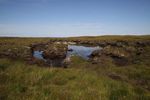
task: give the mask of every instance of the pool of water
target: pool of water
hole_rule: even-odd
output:
[[[74,45],[68,45],[68,49],[66,57],[66,59],[70,59],[71,56],[74,55],[82,57],[84,59],[88,60],[89,58],[89,56],[93,51],[101,49],[102,48],[98,46],[92,47],[93,46],[88,46]],[[34,50],[33,55],[34,57],[41,60],[45,60],[44,61],[52,66],[58,67],[56,66],[62,66],[62,64],[64,60],[65,59],[58,59],[52,60],[48,59],[44,59],[42,53],[43,55],[43,51],[37,51],[39,50],[35,51]]]
[[[35,51],[34,50],[33,55],[35,58],[44,60],[43,56],[42,55],[43,51]]]
[[[85,59],[89,59],[89,56],[92,52],[96,50],[100,50],[102,48],[98,46],[93,47],[91,46],[85,46],[81,45],[83,46],[79,45],[68,45],[68,49],[71,50],[67,52],[67,57],[69,57],[73,55],[76,55],[81,57]]]

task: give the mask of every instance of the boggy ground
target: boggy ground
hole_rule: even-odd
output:
[[[65,38],[61,39],[57,38],[0,38],[0,86],[0,99],[5,100],[28,100],[40,100],[44,99],[49,100],[149,100],[150,98],[150,48],[149,44],[150,36],[107,36],[109,37],[104,36],[102,37],[87,37]],[[99,52],[95,51],[89,61],[85,61],[84,59],[75,56],[71,58],[71,62],[67,68],[44,67],[48,65],[41,64],[42,61],[38,63],[33,64],[26,62],[29,61],[33,62],[32,53],[31,47],[36,44],[45,44],[55,41],[66,41],[77,42],[80,44],[98,44],[104,47],[103,51]],[[129,61],[124,63],[124,59],[126,59]],[[118,62],[122,62],[121,64],[116,63]]]

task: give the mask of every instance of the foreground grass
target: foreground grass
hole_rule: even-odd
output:
[[[92,65],[88,62],[87,62],[80,58],[76,57],[74,57],[72,63],[68,69],[58,68],[46,68],[40,67],[36,65],[28,65],[22,61],[14,61],[7,59],[0,59],[0,100],[56,100],[149,100],[150,98],[150,92],[146,89],[143,87],[139,85],[135,85],[134,80],[139,79],[137,80],[143,79],[147,80],[150,79],[149,67],[142,65],[144,66],[137,65],[124,68],[117,67],[113,66],[101,67],[97,65]],[[108,73],[115,73],[119,75],[123,79],[119,80],[115,80],[107,76]]]

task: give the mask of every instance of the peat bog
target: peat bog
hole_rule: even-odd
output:
[[[105,37],[85,37],[63,38],[0,38],[0,99],[5,100],[9,99],[16,100],[24,100],[31,99],[35,100],[39,99],[64,100],[88,100],[95,100],[99,99],[106,100],[149,100],[150,98],[150,36],[109,36]]]

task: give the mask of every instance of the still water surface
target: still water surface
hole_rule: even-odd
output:
[[[68,50],[69,50],[71,51],[67,51],[67,53],[66,57],[71,57],[73,55],[79,56],[87,60],[88,59],[90,54],[94,51],[96,50],[100,50],[102,48],[98,46],[93,47],[91,46],[76,45],[68,45]],[[44,60],[43,56],[42,55],[43,51],[34,51],[33,56],[38,59],[43,59]]]
[[[72,50],[73,51],[68,51],[67,54],[67,56],[76,55],[81,57],[87,60],[93,51],[101,49],[102,48],[98,46],[92,47],[93,46],[88,46],[74,45],[68,45],[68,49]]]

